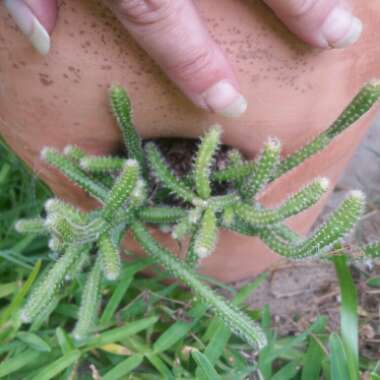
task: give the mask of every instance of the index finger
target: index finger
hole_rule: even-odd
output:
[[[106,2],[129,32],[146,51],[160,66],[163,70],[192,101],[201,108],[230,117],[236,117],[244,113],[247,107],[247,102],[239,90],[239,86],[232,68],[221,49],[211,37],[191,0],[106,0]]]

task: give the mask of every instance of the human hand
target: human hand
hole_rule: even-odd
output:
[[[247,109],[247,101],[240,92],[240,88],[232,67],[221,49],[209,34],[192,0],[104,0],[128,31],[159,65],[193,103],[204,109],[230,117],[238,117]],[[342,48],[354,43],[360,36],[362,29],[362,22],[352,14],[348,5],[344,0],[263,0],[286,25],[291,30],[303,40],[313,46],[321,48]],[[57,0],[4,0],[5,5],[23,33],[27,35],[36,50],[42,54],[48,54],[50,47],[50,35],[53,31],[57,15]]]

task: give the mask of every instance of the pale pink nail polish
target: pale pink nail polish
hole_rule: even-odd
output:
[[[47,31],[32,12],[28,5],[22,0],[4,0],[4,4],[10,14],[21,31],[30,41],[35,50],[41,54],[45,55],[49,52],[50,46],[50,37]]]
[[[222,80],[213,85],[202,94],[202,97],[208,108],[214,112],[226,117],[235,118],[240,116],[246,111],[247,107],[247,102],[245,98],[239,93],[233,85],[226,80]]]
[[[343,48],[353,44],[359,39],[363,28],[362,23],[359,19],[355,17],[347,10],[340,6],[338,6],[333,9],[321,28],[321,32],[328,46],[335,48]]]

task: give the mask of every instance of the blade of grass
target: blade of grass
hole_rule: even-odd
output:
[[[102,351],[116,355],[126,356],[130,356],[133,354],[132,353],[128,348],[123,345],[122,345],[115,343],[110,343],[100,347],[98,348],[102,350]]]
[[[41,262],[42,261],[38,260],[29,276],[23,285],[18,293],[16,294],[11,303],[0,315],[0,326],[4,324],[8,320],[10,319],[12,315],[15,315],[17,311],[23,302],[30,288],[34,282],[37,277],[41,267]]]
[[[373,278],[372,278],[367,281],[367,285],[371,287],[380,287],[380,277],[375,277]]]
[[[65,317],[67,317],[71,319],[76,320],[78,315],[79,309],[80,308],[76,305],[71,304],[67,303],[62,303],[62,302],[56,307],[55,312],[57,314],[59,314]]]
[[[322,343],[316,339],[315,335],[310,335],[309,340],[309,344],[303,360],[303,366],[301,380],[319,380],[322,366],[322,361],[325,357],[325,353],[321,345]],[[326,319],[323,319],[323,323],[315,330],[315,334],[320,334],[325,332]]]
[[[158,321],[158,317],[154,316],[136,321],[127,323],[127,325],[123,327],[113,329],[105,332],[93,337],[89,338],[80,344],[80,347],[85,347],[86,350],[90,350],[94,348],[118,341],[122,341],[126,337],[136,334],[148,328],[153,325]]]
[[[272,362],[276,359],[281,357],[286,354],[291,350],[301,343],[307,338],[310,333],[314,332],[319,329],[324,319],[320,316],[316,321],[303,332],[297,336],[293,338],[287,339],[285,344],[281,345],[280,347],[276,347],[271,350],[267,354],[264,362]]]
[[[8,359],[4,361],[0,364],[0,378],[4,378],[4,377],[9,375],[30,364],[35,362],[41,354],[40,352],[32,350],[27,350],[20,353],[14,357]]]
[[[167,380],[176,380],[173,374],[169,368],[165,363],[164,360],[170,365],[170,368],[173,368],[173,361],[166,355],[162,353],[158,355],[154,353],[152,353],[150,347],[137,336],[135,336],[126,338],[126,345],[133,351],[137,352],[143,356],[144,354],[147,359],[153,366],[158,372],[162,376],[158,377]]]
[[[371,371],[370,376],[370,380],[380,380],[380,360],[379,360]]]
[[[153,348],[154,352],[157,353],[168,350],[171,347],[186,336],[197,321],[189,322],[177,321],[169,327],[163,334],[161,334],[157,341],[154,343]]]
[[[4,163],[1,167],[0,172],[0,185],[3,185],[8,180],[11,169],[11,167],[8,163]]]
[[[268,275],[267,273],[262,273],[264,274],[259,275],[255,280],[243,286],[235,295],[232,301],[233,304],[238,305],[242,304],[260,285],[264,282]],[[216,330],[220,330],[219,325],[224,323],[218,318],[214,318],[211,322],[208,328],[202,338],[205,341],[209,341],[215,334]]]
[[[79,350],[76,350],[69,353],[49,364],[40,371],[34,376],[33,376],[32,380],[48,380],[52,379],[67,368],[76,362],[80,359],[81,354]]]
[[[207,312],[207,306],[202,304],[198,303],[188,312],[189,317],[193,318],[192,322],[177,321],[168,328],[156,341],[153,346],[153,351],[156,353],[162,352],[167,350],[186,336],[203,315]]]
[[[358,306],[357,291],[345,256],[338,256],[331,259],[334,263],[339,283],[341,295],[341,332],[343,344],[347,355],[347,360],[349,367],[350,380],[359,380],[359,360],[358,341],[359,337],[358,326],[358,316],[357,312]]]
[[[126,268],[126,269],[122,274],[118,283],[104,310],[100,320],[100,325],[106,324],[110,322],[122,300],[130,285],[134,277],[135,273],[141,270],[150,264],[151,264],[152,260],[145,259],[147,260],[141,260],[137,262]]]
[[[209,380],[221,380],[220,376],[218,374],[213,366],[205,355],[198,351],[193,351],[191,355],[196,363],[202,374],[204,379]]]
[[[329,340],[330,352],[330,357],[331,365],[330,369],[331,373],[331,380],[341,380],[350,379],[348,364],[348,362],[345,351],[344,347],[343,342],[339,336],[335,333],[332,333]]]
[[[60,348],[63,355],[64,355],[74,350],[74,345],[71,337],[60,327],[58,327],[55,332],[56,337]]]
[[[36,334],[22,331],[17,334],[17,338],[31,348],[40,352],[51,352],[51,348],[48,343],[43,340],[43,339]]]
[[[55,309],[59,303],[60,299],[60,294],[56,294],[50,302],[46,305],[45,309],[40,312],[30,326],[29,331],[31,332],[35,332],[40,330],[44,323],[48,320],[50,316],[55,310]]]
[[[202,340],[205,342],[209,341],[203,354],[207,357],[211,364],[215,364],[219,358],[220,358],[224,351],[232,334],[222,321],[218,318],[214,318],[205,333]],[[232,301],[233,304],[238,305],[242,303],[264,282],[267,277],[267,273],[263,273],[253,281],[247,284],[240,289],[239,290]],[[199,370],[197,370],[196,375],[200,376]]]
[[[258,366],[261,376],[261,378],[266,379],[270,379],[273,373],[272,368],[272,364],[273,358],[269,357],[271,353],[274,349],[275,338],[275,334],[270,330],[271,324],[271,316],[268,304],[264,306],[261,310],[261,326],[265,333],[268,339],[268,345],[260,352],[258,360]]]
[[[13,351],[14,352],[19,351],[25,348],[25,346],[22,342],[15,340],[14,340],[9,343],[0,345],[0,355],[2,355],[7,352]]]
[[[14,282],[3,284],[0,285],[0,298],[4,298],[14,293],[18,288],[17,282],[16,281]]]
[[[102,380],[113,380],[124,379],[126,378],[124,377],[130,373],[141,364],[143,360],[143,356],[141,355],[135,355],[122,361],[105,374],[102,376]]]
[[[153,354],[147,354],[146,356],[147,358],[163,377],[162,378],[166,380],[175,380],[174,376],[168,367],[157,355]]]
[[[290,380],[295,378],[300,369],[300,365],[299,361],[293,361],[283,366],[276,374],[271,377],[271,380]]]

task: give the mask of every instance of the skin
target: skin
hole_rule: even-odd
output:
[[[315,50],[298,41],[284,28],[267,8],[258,2],[219,0],[217,8],[212,0],[204,0],[198,4],[211,34],[221,46],[233,67],[249,106],[245,115],[235,121],[198,109],[180,93],[100,3],[84,0],[74,4],[62,3],[50,54],[44,58],[35,53],[19,33],[4,8],[0,8],[0,132],[17,153],[47,182],[58,195],[85,208],[92,207],[94,203],[39,160],[39,150],[47,144],[59,148],[74,143],[93,153],[112,153],[120,150],[120,137],[108,109],[106,91],[110,83],[121,83],[127,88],[134,104],[136,126],[144,137],[173,136],[196,137],[211,124],[217,122],[223,125],[225,143],[240,149],[252,158],[268,136],[275,136],[282,140],[285,154],[301,146],[313,136],[327,127],[356,93],[364,82],[379,75],[379,50],[375,31],[380,20],[380,4],[376,2],[363,3],[358,0],[353,2],[355,11],[365,23],[365,32],[358,43],[344,50]],[[374,110],[338,139],[326,150],[272,185],[261,198],[264,204],[275,205],[316,176],[328,176],[334,184],[366,131],[374,115]],[[255,239],[225,233],[221,236],[216,254],[202,263],[202,271],[223,280],[231,281],[260,272],[279,259]],[[323,205],[322,201],[317,207],[291,220],[290,224],[301,233],[307,233]],[[163,237],[164,243],[171,247],[176,246]],[[128,238],[128,246],[134,248],[133,242]]]

